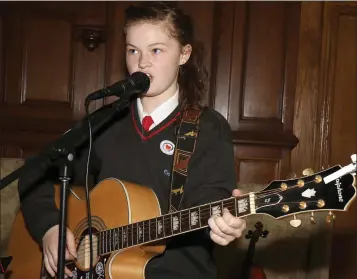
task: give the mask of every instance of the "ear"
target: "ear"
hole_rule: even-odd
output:
[[[189,59],[192,52],[192,46],[189,44],[188,44],[183,47],[182,48],[180,56],[180,65],[182,65],[186,63]]]

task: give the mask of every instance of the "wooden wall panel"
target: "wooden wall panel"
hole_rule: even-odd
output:
[[[236,171],[238,176],[237,180],[241,183],[252,183],[263,184],[267,185],[273,180],[280,176],[282,163],[281,159],[283,155],[281,150],[278,146],[274,148],[265,146],[256,146],[252,144],[250,145],[236,145],[235,149],[236,159]]]
[[[219,5],[219,26],[220,38],[218,47],[220,51],[216,58],[217,62],[215,106],[229,121],[233,130],[265,130],[283,131],[283,124],[288,125],[285,130],[292,130],[292,121],[285,122],[286,114],[291,114],[285,110],[286,106],[293,107],[296,69],[300,3],[260,3],[233,2]],[[267,10],[271,10],[271,13],[263,13]]]
[[[319,102],[319,79],[320,73],[321,51],[322,27],[322,21],[324,2],[303,2],[301,9],[301,23],[300,28],[298,68],[296,88],[295,108],[294,117],[294,133],[299,139],[299,144],[292,150],[291,167],[292,172],[300,176],[305,168],[320,169],[320,166],[315,165],[315,156],[319,155],[315,151],[316,141],[316,134],[318,130],[318,122],[317,124],[318,113],[317,106]]]
[[[24,49],[22,65],[21,88],[21,103],[32,101],[39,101],[43,100],[48,101],[64,102],[70,104],[70,100],[72,96],[71,85],[72,81],[71,66],[73,63],[72,59],[71,36],[71,22],[62,19],[40,18],[26,18],[23,23],[24,35],[24,41],[23,43]]]
[[[42,3],[38,2],[32,5],[25,3],[8,3],[3,10],[5,31],[3,37],[6,42],[4,67],[6,72],[6,76],[3,102],[0,108],[0,117],[9,121],[1,121],[0,125],[2,130],[2,156],[16,156],[20,152],[13,152],[18,149],[27,154],[37,152],[48,143],[55,140],[73,125],[74,121],[84,116],[84,100],[85,96],[105,85],[105,69],[106,49],[105,44],[107,32],[106,3],[63,3],[57,2]],[[93,102],[91,109],[98,107],[104,102]],[[95,40],[90,39],[99,35],[100,41],[97,46]],[[88,47],[94,43],[95,47]]]
[[[243,25],[236,25],[235,20],[237,18],[243,18],[244,12],[244,6],[239,3],[234,4],[232,3],[228,3],[224,5],[220,3],[215,3],[215,15],[216,21],[214,41],[213,43],[214,55],[212,58],[215,64],[215,68],[212,74],[212,88],[211,105],[227,119],[229,115],[229,104],[236,95],[230,94],[232,91],[232,82],[233,84],[231,69],[231,64],[235,64],[237,58],[240,62],[242,58],[240,55],[238,58],[232,55],[234,47],[241,51],[237,52],[241,54],[243,49],[239,44],[242,40],[236,40],[236,36],[240,37],[242,33]],[[241,15],[241,17],[234,17],[235,13]],[[234,79],[239,79],[241,75],[236,75]],[[235,31],[235,26],[239,27]],[[235,129],[234,125],[232,128]],[[231,120],[230,123],[232,125]]]
[[[242,107],[241,117],[246,120],[250,119],[269,118],[281,120],[281,106],[284,81],[284,68],[286,53],[285,41],[286,39],[284,27],[286,20],[285,6],[280,3],[255,3],[253,2],[247,5],[246,18],[246,33],[244,37],[245,53],[244,58],[244,74],[242,82],[238,88],[243,88],[240,107]]]
[[[322,156],[320,160],[323,165],[350,164],[350,155],[357,152],[357,121],[356,117],[357,109],[357,99],[356,95],[357,89],[357,67],[356,63],[357,59],[357,6],[348,6],[327,4],[325,12],[325,22],[327,27],[324,34],[324,39],[326,43],[323,49],[324,72],[321,78],[321,93],[323,102],[321,102],[321,130],[320,153]]]
[[[357,69],[356,71],[357,53],[356,33],[357,29],[357,17],[350,14],[343,14],[339,17],[336,42],[335,67],[335,73],[332,96],[331,95],[330,100],[332,118],[330,124],[330,141],[329,160],[330,164],[339,163],[350,163],[349,158],[346,158],[346,154],[351,154],[357,152],[357,127],[356,114],[357,108],[356,85]]]
[[[300,3],[230,2],[228,3],[216,3],[216,16],[218,22],[216,27],[217,37],[216,50],[214,58],[217,64],[214,74],[215,95],[212,96],[214,108],[227,118],[233,130],[233,136],[236,150],[245,149],[253,151],[250,155],[251,165],[256,160],[258,166],[238,171],[238,179],[245,177],[249,180],[254,177],[253,173],[265,173],[265,169],[274,170],[271,177],[257,178],[256,182],[285,177],[290,169],[290,153],[283,150],[290,150],[297,144],[298,140],[293,134],[293,116],[297,68],[300,9]],[[257,155],[253,148],[267,150],[273,148],[278,150],[278,158],[269,156],[269,150]],[[277,160],[273,168],[269,164],[261,163],[262,158],[267,161]],[[239,162],[239,154],[235,153]]]
[[[239,178],[240,183],[251,183],[268,184],[277,177],[279,176],[279,161],[267,160],[260,160],[256,158],[252,159],[248,159],[240,158],[239,174],[241,174]]]

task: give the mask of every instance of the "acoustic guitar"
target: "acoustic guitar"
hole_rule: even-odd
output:
[[[319,211],[346,211],[356,196],[356,189],[353,184],[354,178],[350,173],[341,175],[341,166],[336,166],[312,175],[294,179],[273,181],[262,191],[248,193],[237,198],[233,197],[167,214],[162,214],[157,197],[152,190],[144,186],[111,178],[104,180],[95,186],[90,192],[92,219],[93,247],[93,278],[108,279],[143,279],[146,265],[150,259],[164,252],[166,239],[207,227],[210,216],[214,214],[221,214],[223,208],[228,208],[233,215],[241,217],[246,217],[253,214],[266,214],[278,219],[300,213]],[[25,227],[23,217],[20,211],[15,219],[9,244],[8,255],[13,257],[8,269],[9,273],[7,279],[39,279],[43,274],[42,252],[29,235]],[[75,279],[84,279],[89,278],[89,244],[85,192],[72,187],[68,199],[68,216],[67,225],[73,231],[76,241],[78,260],[66,262],[66,266],[73,271]],[[56,194],[54,199],[59,208],[60,188],[55,185]]]

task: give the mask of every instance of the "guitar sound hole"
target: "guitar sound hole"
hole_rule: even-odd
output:
[[[90,238],[87,230],[82,233],[82,234],[79,240],[79,242],[77,246],[77,266],[82,269],[88,269],[90,266]],[[95,265],[98,260],[99,260],[100,256],[98,252],[98,234],[97,236],[98,231],[93,228],[92,230],[93,256],[93,260],[92,264]]]

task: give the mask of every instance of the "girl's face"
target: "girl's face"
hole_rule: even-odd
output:
[[[186,63],[191,53],[191,46],[189,45],[182,48],[178,41],[170,35],[169,31],[164,23],[159,23],[139,22],[128,27],[126,33],[126,61],[129,74],[138,71],[146,73],[150,79],[150,88],[145,96],[150,97],[161,95],[167,95],[162,99],[167,99],[175,93],[177,88],[177,78],[180,65]]]

